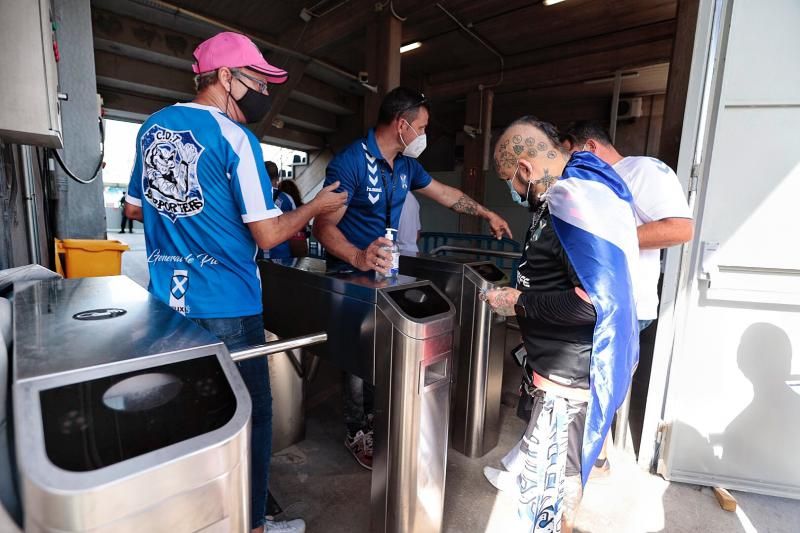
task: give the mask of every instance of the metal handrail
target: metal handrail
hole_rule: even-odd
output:
[[[326,342],[328,338],[327,333],[321,332],[293,338],[278,340],[236,351],[231,352],[231,356],[234,362],[238,362],[258,357],[260,357]]]
[[[479,248],[464,247],[448,245],[442,245],[430,251],[428,255],[438,255],[441,253],[449,251],[452,252],[468,253],[478,255],[504,258],[509,259],[519,259],[522,253],[518,252],[511,252]]]

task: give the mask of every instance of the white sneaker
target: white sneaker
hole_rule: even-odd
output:
[[[265,524],[265,533],[305,533],[305,522],[301,519],[297,519],[286,521],[277,521],[270,517],[267,517]]]
[[[517,478],[516,474],[486,466],[483,470],[484,475],[489,482],[499,491],[508,493],[512,495],[518,493]]]

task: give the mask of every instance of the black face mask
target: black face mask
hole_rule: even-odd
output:
[[[271,95],[266,95],[245,85],[246,89],[246,93],[238,100],[234,99],[241,111],[247,123],[255,123],[260,122],[269,111],[272,104],[272,100]]]

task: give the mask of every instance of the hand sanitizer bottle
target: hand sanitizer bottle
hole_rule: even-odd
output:
[[[399,248],[394,238],[394,234],[397,230],[390,228],[386,228],[386,233],[384,237],[388,240],[392,242],[391,246],[385,246],[381,248],[391,255],[391,266],[387,274],[383,274],[379,272],[376,272],[376,279],[380,280],[397,278],[399,271]]]

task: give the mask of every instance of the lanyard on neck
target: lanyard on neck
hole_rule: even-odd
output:
[[[385,194],[386,209],[385,228],[392,228],[391,219],[392,201],[395,189],[394,171],[391,175],[391,193],[390,191],[386,176],[384,167],[381,165],[380,169],[381,173],[382,182]]]

